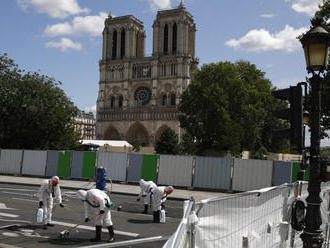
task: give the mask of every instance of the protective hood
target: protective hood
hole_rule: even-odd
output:
[[[58,184],[59,182],[59,177],[57,176],[53,176],[50,181],[51,181],[52,184]]]
[[[87,197],[87,192],[84,190],[79,190],[78,189],[77,194],[78,199],[85,201]]]
[[[164,190],[166,194],[169,194],[173,192],[174,188],[171,186],[166,186]]]
[[[144,185],[146,182],[145,180],[141,179],[139,182],[140,186]]]

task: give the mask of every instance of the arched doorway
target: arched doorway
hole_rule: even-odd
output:
[[[106,140],[121,140],[121,139],[120,135],[118,131],[115,127],[111,126],[109,127],[108,127],[105,133],[104,138]]]
[[[132,144],[137,142],[142,146],[148,146],[149,144],[149,136],[148,132],[144,126],[141,123],[137,122],[132,125],[131,126],[127,132],[126,136],[126,140],[130,143]]]
[[[162,133],[165,129],[170,128],[166,125],[162,125],[157,131],[155,137],[155,142],[157,142],[157,141],[160,137]]]

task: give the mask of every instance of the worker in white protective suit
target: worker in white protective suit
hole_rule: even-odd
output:
[[[54,224],[52,224],[52,214],[54,197],[61,207],[65,207],[62,203],[62,199],[61,192],[59,184],[59,178],[58,176],[54,176],[50,179],[44,181],[41,185],[38,192],[39,203],[39,207],[43,207],[43,215],[44,229],[47,229],[47,226],[54,226]]]
[[[112,204],[109,197],[105,192],[98,189],[91,189],[87,191],[83,190],[78,190],[77,193],[78,198],[84,202],[85,218],[85,222],[89,222],[89,211],[92,210],[92,215],[95,219],[96,234],[95,238],[91,239],[91,242],[96,242],[101,241],[101,237],[102,225],[106,226],[109,232],[109,237],[108,242],[114,241],[114,233],[113,224],[111,219],[111,215],[110,208]]]
[[[173,192],[174,188],[171,186],[159,186],[161,187],[156,187],[151,190],[151,199],[153,214],[153,222],[156,223],[160,223],[160,212],[164,203],[165,203],[167,196]]]
[[[144,203],[144,211],[141,213],[147,214],[148,212],[148,206],[150,205],[151,201],[151,190],[158,186],[152,181],[146,181],[142,179],[139,182],[141,191],[140,192],[137,198],[137,201],[140,201],[142,196]]]

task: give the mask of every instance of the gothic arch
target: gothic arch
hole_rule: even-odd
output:
[[[121,94],[118,99],[118,107],[121,108],[123,107],[123,97]]]
[[[117,56],[117,32],[115,29],[112,36],[112,57],[114,60]]]
[[[158,140],[165,129],[170,128],[166,125],[162,125],[157,131],[155,135],[155,141],[157,141]]]
[[[177,50],[177,25],[175,22],[173,25],[172,43],[172,53],[175,54],[176,54]]]
[[[148,146],[149,144],[149,134],[147,130],[141,123],[137,122],[133,124],[132,124],[128,130],[126,136],[126,140],[131,144],[137,141],[138,142],[143,146]]]
[[[168,94],[164,93],[162,94],[161,95],[161,106],[166,106],[167,104],[167,95]]]
[[[169,29],[168,28],[168,24],[165,24],[164,31],[164,45],[163,43],[164,49],[164,54],[167,54],[168,52],[168,40],[169,34],[168,36],[169,32],[168,34]]]
[[[115,108],[115,98],[116,97],[112,96],[110,98],[110,107],[111,109]]]
[[[118,131],[115,127],[111,126],[109,126],[106,131],[104,135],[104,139],[107,140],[121,140],[121,139],[120,135]]]
[[[120,56],[121,58],[125,57],[125,52],[126,38],[126,34],[125,29],[122,29],[121,34],[120,49]]]
[[[176,94],[172,92],[170,95],[170,105],[174,106],[175,104],[176,106]]]

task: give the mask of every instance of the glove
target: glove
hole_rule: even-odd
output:
[[[91,220],[88,218],[89,217],[85,218],[85,222],[89,222]]]
[[[140,198],[137,198],[136,201],[140,201]]]
[[[61,202],[60,205],[59,203],[60,207],[64,208],[64,206]]]
[[[100,214],[104,214],[104,210],[100,210],[99,214],[100,212]]]
[[[39,207],[43,207],[43,202],[41,201],[39,201]]]
[[[107,201],[105,205],[105,206],[109,208],[113,206],[113,203],[110,199],[110,202]]]

